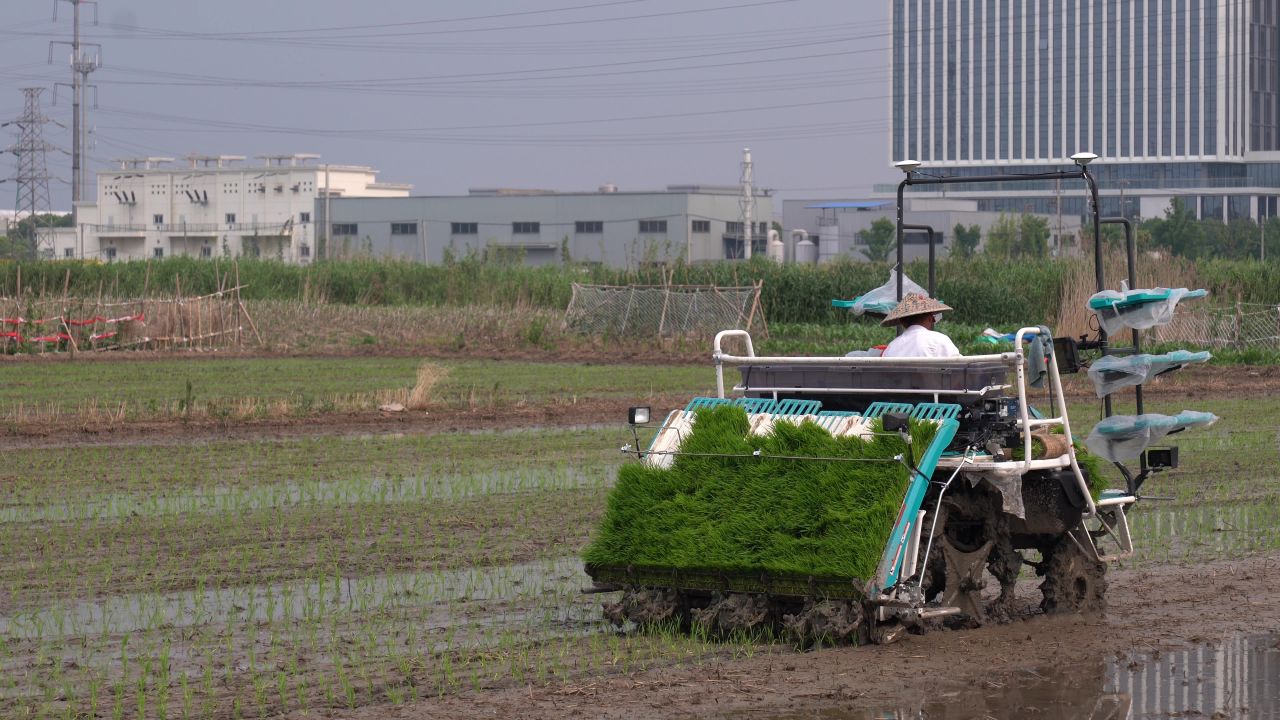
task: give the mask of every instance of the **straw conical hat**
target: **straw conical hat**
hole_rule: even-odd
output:
[[[903,318],[932,314],[952,310],[952,308],[939,301],[918,293],[907,293],[895,308],[886,315],[881,324],[887,326],[896,324]]]

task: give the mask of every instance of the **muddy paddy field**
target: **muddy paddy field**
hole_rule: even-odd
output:
[[[1035,577],[1020,585],[1023,616],[1008,624],[911,636],[892,646],[799,651],[785,642],[750,636],[717,641],[671,633],[620,632],[605,622],[577,556],[591,536],[631,436],[621,421],[632,398],[663,410],[711,390],[710,368],[442,361],[422,394],[421,360],[380,358],[301,364],[278,376],[311,381],[251,381],[255,373],[280,373],[277,359],[255,358],[105,364],[88,370],[69,399],[45,383],[42,364],[8,364],[4,370],[47,396],[0,396],[6,427],[0,485],[0,716],[65,718],[206,717],[446,718],[485,717],[1019,718],[1280,717],[1280,375],[1275,368],[1205,368],[1153,384],[1147,403],[1153,411],[1206,410],[1223,418],[1210,428],[1175,437],[1183,464],[1145,486],[1153,496],[1131,516],[1138,555],[1109,572],[1109,611],[1102,617],[1041,617]],[[1075,424],[1087,429],[1098,415],[1097,404],[1073,378]],[[156,373],[156,381],[118,390],[133,371]],[[350,377],[361,391],[342,394]]]

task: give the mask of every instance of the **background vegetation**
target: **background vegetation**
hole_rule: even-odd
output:
[[[470,258],[442,266],[393,261],[328,261],[302,267],[261,260],[239,259],[237,271],[246,299],[361,305],[463,305],[524,306],[563,310],[571,297],[573,282],[608,284],[715,284],[728,287],[763,281],[763,303],[769,323],[811,323],[845,319],[848,313],[830,308],[830,299],[855,297],[885,282],[891,273],[888,263],[845,261],[820,266],[776,265],[762,258],[743,263],[722,263],[624,269],[579,265],[544,267],[487,264]],[[938,296],[956,309],[953,321],[988,325],[1053,321],[1061,304],[1063,285],[1076,269],[1092,267],[1091,258],[1052,259],[1031,257],[1025,252],[1017,263],[983,253],[971,260],[948,259],[938,264]],[[20,285],[24,294],[61,294],[67,286],[71,295],[127,297],[172,293],[178,277],[185,295],[215,292],[232,267],[228,262],[173,258],[160,261],[107,264],[77,261],[0,262],[0,296],[13,297]],[[1203,258],[1196,261],[1168,256],[1143,261],[1144,268],[1167,285],[1186,283],[1209,289],[1213,297],[1261,303],[1280,303],[1280,274],[1271,262]],[[923,262],[909,263],[906,273],[921,284],[927,283],[927,268]]]

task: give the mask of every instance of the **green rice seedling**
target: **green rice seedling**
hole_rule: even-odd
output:
[[[908,481],[908,469],[894,458],[907,449],[897,434],[875,434],[871,439],[835,438],[815,424],[777,423],[768,437],[749,436],[746,413],[740,408],[726,405],[701,411],[670,470],[636,464],[623,466],[596,537],[582,555],[592,565],[716,570],[733,572],[762,570],[789,575],[868,579],[872,576],[899,509]],[[920,453],[932,437],[932,425],[916,423],[912,428],[913,444]]]
[[[182,718],[188,718],[192,717],[193,708],[194,692],[187,678],[184,674],[179,680],[181,699]]]

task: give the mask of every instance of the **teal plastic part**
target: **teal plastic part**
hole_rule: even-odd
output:
[[[776,415],[788,416],[811,415],[817,414],[820,410],[822,402],[815,400],[785,399],[778,401],[772,412]]]
[[[1212,357],[1210,352],[1206,351],[1195,352],[1184,350],[1176,350],[1163,355],[1153,356],[1157,359],[1164,359],[1170,362],[1185,364],[1206,362]]]
[[[1185,410],[1173,416],[1158,414],[1147,414],[1135,416],[1113,416],[1098,423],[1094,428],[1100,435],[1126,437],[1147,430],[1154,430],[1167,432],[1177,429],[1211,424],[1218,419],[1213,413]]]
[[[817,413],[820,417],[839,417],[860,416],[861,413],[854,411],[838,411],[824,410]]]
[[[872,594],[893,586],[899,581],[906,554],[908,540],[917,521],[919,511],[932,476],[943,453],[954,437],[959,427],[958,421],[951,419],[939,420],[939,428],[931,443],[925,450],[919,461],[892,533],[884,551],[876,576],[871,588]]]
[[[890,300],[886,301],[874,301],[863,304],[863,312],[880,315],[885,315],[892,311],[897,305],[897,300]],[[851,300],[833,299],[831,302],[832,307],[844,309],[851,309],[861,300],[863,296],[858,296]]]
[[[685,410],[691,412],[699,409],[713,407],[720,405],[727,404],[731,402],[730,400],[725,398],[705,397],[694,397],[687,405]]]
[[[1146,289],[1132,290],[1122,293],[1122,298],[1118,300],[1109,298],[1092,297],[1087,304],[1091,310],[1099,310],[1113,308],[1119,310],[1142,304],[1167,300],[1173,293],[1173,289],[1165,288],[1156,288],[1154,289]],[[1182,296],[1182,300],[1205,297],[1208,291],[1204,289],[1190,290]]]
[[[873,418],[880,417],[887,413],[910,413],[914,411],[915,406],[909,403],[883,402],[877,401],[868,406],[864,414],[867,418]]]
[[[1104,501],[1122,497],[1129,497],[1130,495],[1127,491],[1118,489],[1106,489],[1101,492],[1099,499]]]
[[[910,413],[910,417],[918,419],[929,420],[946,420],[955,419],[962,408],[957,404],[951,403],[918,403]]]
[[[747,398],[738,398],[732,401],[734,405],[741,407],[749,414],[765,414],[774,413],[775,401],[768,398]]]

